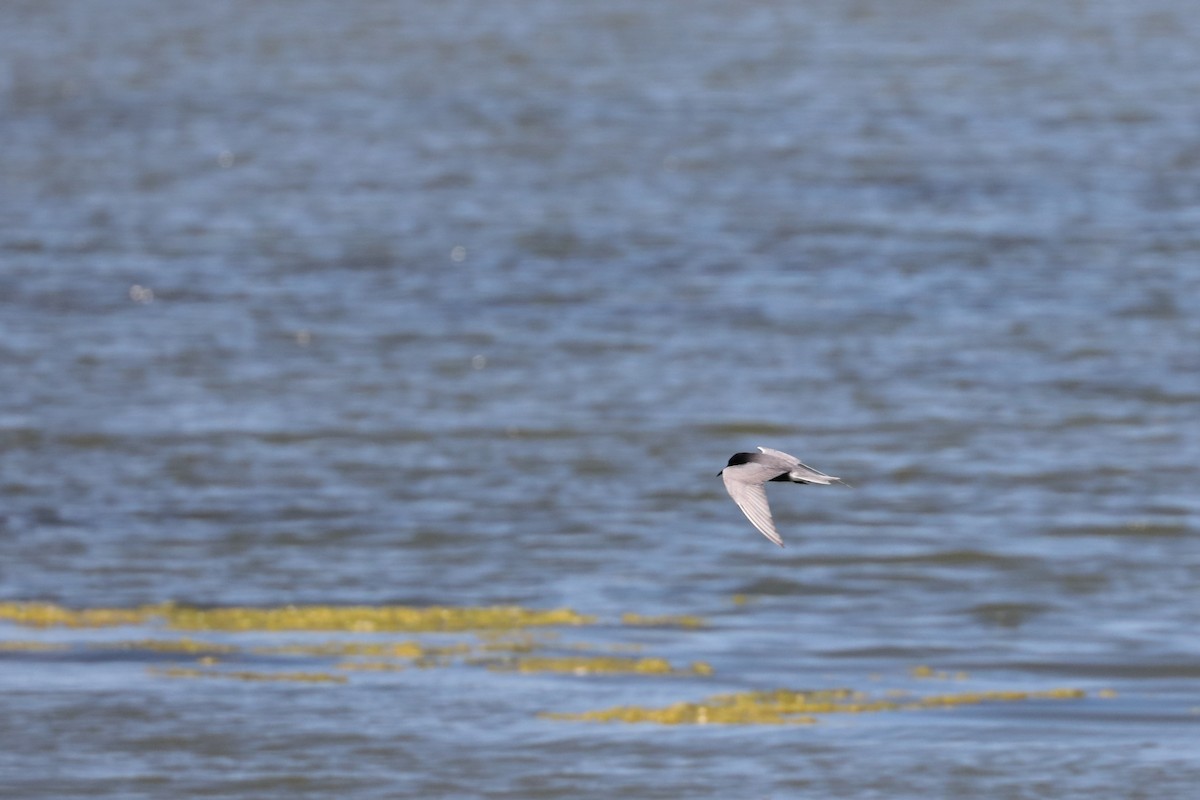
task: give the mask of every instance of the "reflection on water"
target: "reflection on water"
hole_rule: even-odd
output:
[[[1191,797],[1200,772],[1195,746],[1200,425],[1200,327],[1188,301],[1198,295],[1195,98],[1200,22],[1176,0],[1131,5],[774,3],[478,3],[316,5],[65,1],[0,8],[0,479],[0,773],[13,797],[337,797],[1128,796]],[[747,528],[714,476],[733,451],[776,446],[848,479],[853,491],[773,493],[772,508],[790,547],[780,553]],[[541,714],[639,714],[736,725],[587,725]],[[815,701],[895,706],[906,713],[821,713]],[[818,725],[758,726],[769,716],[816,717]]]

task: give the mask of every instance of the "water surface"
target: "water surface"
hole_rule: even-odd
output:
[[[47,601],[66,608],[364,606],[572,608],[595,622],[543,631],[542,656],[627,655],[711,666],[711,676],[497,671],[467,655],[392,671],[341,670],[333,657],[254,654],[253,649],[361,639],[483,646],[476,634],[251,631],[183,633],[154,620],[117,628],[0,626],[0,776],[17,798],[281,797],[1191,797],[1200,775],[1199,604],[1200,325],[1198,321],[1200,24],[1190,6],[1168,0],[1047,7],[1034,3],[624,3],[184,3],[59,1],[0,10],[0,555],[0,601]],[[652,709],[737,691],[838,689],[918,694],[1077,689],[1083,698],[824,716],[808,726],[573,723],[539,716],[633,705]],[[852,482],[854,490],[771,486],[783,551],[748,526],[714,477],[730,454],[764,444]],[[169,669],[336,673],[340,682],[171,676]],[[143,643],[191,637],[237,649],[236,655],[166,652]],[[624,625],[628,614],[700,616],[704,627]]]

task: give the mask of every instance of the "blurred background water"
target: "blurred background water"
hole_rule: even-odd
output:
[[[358,604],[567,606],[603,620],[592,638],[629,638],[615,623],[622,613],[702,615],[706,629],[639,634],[654,653],[713,665],[711,678],[510,676],[460,666],[305,687],[166,680],[122,659],[0,652],[0,775],[14,797],[1003,797],[1194,797],[1200,777],[1200,499],[1200,110],[1200,19],[1187,2],[779,2],[178,2],[5,2],[0,15],[0,598],[76,606]],[[857,685],[904,676],[917,663],[968,674],[971,687],[1037,690],[1068,684],[1090,693],[1081,703],[846,717],[802,727],[603,726],[538,719],[535,713],[693,700],[717,691]],[[856,488],[771,487],[783,551],[751,529],[714,477],[731,453],[762,444],[789,451]],[[33,632],[7,623],[3,638],[84,641],[95,633]]]

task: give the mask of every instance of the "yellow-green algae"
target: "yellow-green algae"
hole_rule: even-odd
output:
[[[262,656],[339,659],[336,668],[346,670],[370,670],[403,669],[404,665],[425,668],[449,666],[456,663],[523,672],[565,672],[577,674],[618,673],[696,675],[711,675],[711,667],[701,662],[693,663],[690,669],[676,669],[665,659],[596,655],[539,658],[528,655],[546,646],[559,644],[558,637],[537,637],[521,632],[513,635],[493,631],[477,634],[482,641],[475,643],[458,641],[435,645],[412,640],[387,641],[337,640],[242,646],[184,637],[175,639],[153,638],[97,643],[85,646],[93,649],[137,651],[195,656],[214,664],[217,656]],[[72,645],[31,641],[0,642],[0,651],[41,651],[69,649]]]
[[[927,665],[918,665],[910,669],[909,673],[911,677],[919,679],[954,680],[962,681],[968,679],[969,675],[964,671],[959,671],[952,673],[941,670],[937,670]]]
[[[572,656],[568,657],[524,657],[501,663],[489,665],[491,669],[499,671],[512,671],[524,673],[539,673],[543,672],[566,673],[577,675],[602,674],[679,675],[712,675],[711,665],[701,662],[694,662],[689,669],[677,669],[666,659],[650,657],[644,658],[631,658],[611,656]]]
[[[61,651],[69,649],[69,645],[62,643],[57,643],[23,640],[15,640],[13,641],[4,641],[0,642],[0,652],[42,652]]]
[[[152,616],[165,613],[169,607],[165,605],[145,606],[134,608],[98,608],[74,610],[53,604],[36,602],[24,603],[0,602],[0,619],[31,627],[104,627],[141,624]]]
[[[28,626],[98,627],[142,624],[153,619],[163,619],[170,628],[195,631],[258,631],[447,632],[482,630],[507,630],[543,626],[580,626],[594,623],[596,618],[567,609],[538,610],[515,606],[467,607],[345,606],[314,605],[268,608],[236,607],[203,609],[167,603],[127,608],[70,609],[50,603],[0,603],[0,619]]]
[[[402,671],[408,668],[405,665],[391,661],[344,661],[336,664],[334,668],[349,671]]]
[[[431,654],[440,654],[446,652],[466,652],[470,649],[465,645],[436,648],[424,646],[415,641],[383,642],[330,641],[310,644],[293,644],[252,647],[249,651],[257,655],[290,655],[320,657],[336,657],[367,656],[381,658],[392,658],[415,659]]]
[[[809,691],[783,690],[716,695],[697,703],[682,702],[659,708],[627,706],[577,713],[542,713],[546,719],[603,722],[652,723],[670,725],[713,724],[811,724],[820,715],[840,713],[862,713],[929,709],[1002,702],[1084,698],[1086,693],[1077,689],[1056,689],[1044,691],[988,691],[935,695],[902,700],[877,697],[847,689]]]
[[[198,630],[253,631],[305,630],[366,632],[419,631],[437,632],[488,629],[513,629],[533,626],[584,625],[594,622],[594,618],[567,609],[537,610],[514,606],[477,607],[335,606],[287,606],[276,608],[247,608],[243,607],[208,609],[173,607],[167,618],[168,624],[177,629]]]
[[[240,671],[174,667],[164,669],[150,668],[150,674],[171,678],[214,678],[247,681],[316,683],[328,683],[345,684],[347,680],[346,676],[323,672],[274,672]]]
[[[558,631],[539,631],[535,634],[527,631],[495,631],[484,630],[476,631],[475,635],[481,642],[479,649],[490,652],[502,652],[527,653],[557,642],[560,638]]]

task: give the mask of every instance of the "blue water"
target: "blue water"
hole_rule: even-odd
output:
[[[320,604],[571,607],[600,621],[563,639],[713,666],[712,677],[522,675],[469,665],[350,675],[342,685],[171,679],[150,669],[187,660],[104,649],[160,630],[33,629],[2,623],[0,641],[68,645],[67,651],[0,650],[0,778],[15,798],[574,797],[1193,797],[1200,777],[1200,499],[1199,144],[1200,22],[1187,3],[758,3],[675,2],[203,3],[65,0],[0,8],[0,599],[92,608],[172,601],[206,606]],[[1085,699],[826,717],[813,726],[630,726],[548,721],[537,712],[666,705],[730,691],[840,686],[876,691],[1084,690]],[[784,551],[753,531],[714,477],[731,454],[760,444],[787,450],[855,488],[770,487]],[[701,615],[703,629],[629,629],[624,613]],[[916,681],[917,664],[963,678]]]

